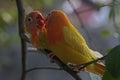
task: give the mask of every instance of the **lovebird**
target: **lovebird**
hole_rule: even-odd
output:
[[[30,13],[26,15],[25,20],[25,29],[28,36],[30,40],[30,41],[34,47],[38,48],[39,49],[46,49],[44,48],[48,49],[47,45],[45,44],[47,43],[45,37],[44,37],[46,33],[46,29],[44,28],[45,26],[45,20],[41,13],[38,11],[34,11],[30,12]]]
[[[26,19],[27,20],[29,21],[28,19],[31,13],[27,16],[25,21],[26,21],[26,26],[28,26],[28,29],[27,29],[31,36],[31,42],[33,45],[34,46],[38,48],[46,48],[52,51],[63,63],[68,64],[68,63],[80,65],[97,59],[97,57],[95,55],[96,52],[89,48],[87,45],[85,40],[81,34],[72,24],[65,13],[63,11],[59,10],[53,10],[46,16],[48,17],[43,18],[39,17],[39,19],[35,20],[36,16],[36,13],[34,13],[34,17],[30,16],[34,19],[32,23],[34,24],[27,23]],[[88,66],[86,68],[87,71],[90,72],[101,75],[103,75],[105,71],[105,67],[103,63],[99,61],[98,62],[91,64]],[[40,22],[43,24],[38,26],[41,28],[37,28],[37,31],[35,25],[32,25],[38,23],[36,22]],[[40,11],[37,15],[41,16],[41,15]],[[36,39],[36,41],[34,37],[38,37]],[[30,30],[29,32],[29,28],[31,28]],[[36,45],[37,43],[37,47]],[[37,35],[34,35],[35,34]]]
[[[77,64],[83,64],[94,60],[98,58],[95,56],[95,52],[87,46],[85,39],[83,38],[81,34],[72,24],[65,13],[63,11],[59,10],[52,10],[48,15],[46,18],[45,25],[45,27],[47,31],[46,38],[51,51],[53,51],[54,54],[62,61],[66,64],[68,63]],[[86,67],[86,70],[94,73],[102,75],[103,73],[104,75],[105,67],[102,62],[97,62],[95,63],[94,63]]]

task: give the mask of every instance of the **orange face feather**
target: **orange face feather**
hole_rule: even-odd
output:
[[[49,44],[53,45],[57,43],[63,39],[64,35],[64,34],[62,29],[65,25],[66,27],[69,22],[70,24],[69,20],[65,14],[61,15],[57,15],[60,13],[57,11],[53,11],[55,10],[51,11],[50,15],[49,13],[48,16],[46,18],[46,26],[45,27],[47,28],[47,32],[51,34],[47,34],[48,42]],[[65,16],[66,19],[64,19]],[[57,27],[56,25],[57,23]]]
[[[44,20],[45,22],[45,20],[41,13],[38,11],[34,11],[30,13],[26,16],[25,20],[26,30],[30,35],[30,39],[33,45],[35,46],[39,44],[40,43],[37,37],[38,32],[40,32],[44,26],[45,24]]]
[[[26,31],[30,33],[35,32],[37,30],[41,29],[44,25],[44,19],[42,15],[39,11],[34,11],[30,13],[26,16],[25,21],[26,25],[25,23],[26,27]]]

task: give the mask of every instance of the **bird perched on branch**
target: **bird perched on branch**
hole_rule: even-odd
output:
[[[98,58],[95,55],[96,52],[95,52],[87,46],[85,39],[84,39],[80,33],[71,23],[67,16],[63,11],[57,10],[52,10],[47,16],[46,18],[43,18],[40,12],[34,12],[34,11],[27,15],[26,19],[25,20],[26,26],[26,30],[30,33],[31,37],[31,42],[35,47],[40,48],[46,48],[52,51],[60,60],[66,64],[70,63],[73,64],[83,64],[94,60]],[[93,73],[103,75],[104,71],[105,73],[105,68],[103,64],[104,63],[98,62],[91,64],[90,65],[86,67],[86,70]],[[29,20],[29,18],[31,19],[33,20]],[[37,17],[40,16],[42,17]],[[38,25],[39,27],[36,26]]]
[[[45,24],[45,20],[41,13],[38,11],[34,11],[30,13],[26,16],[25,21],[25,29],[30,38],[30,41],[34,47],[42,49],[47,48],[48,49],[47,45],[45,44],[47,43],[45,37],[44,37],[46,33]]]

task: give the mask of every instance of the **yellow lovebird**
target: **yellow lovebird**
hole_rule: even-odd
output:
[[[47,45],[45,44],[47,43],[45,38],[46,30],[44,27],[45,27],[45,20],[41,13],[38,11],[32,11],[31,13],[27,14],[27,16],[25,18],[25,29],[28,35],[29,35],[30,41],[34,47],[41,49],[47,48],[48,49]]]
[[[95,56],[95,52],[88,47],[85,40],[84,39],[80,33],[71,23],[67,16],[63,11],[57,10],[52,10],[48,15],[46,18],[45,25],[45,26],[47,33],[45,36],[46,36],[47,42],[51,51],[62,61],[66,64],[70,63],[75,64],[83,64],[94,60],[98,58]],[[86,70],[93,73],[103,75],[105,71],[105,69],[104,65],[100,62],[95,62],[97,63],[94,63],[86,67]]]

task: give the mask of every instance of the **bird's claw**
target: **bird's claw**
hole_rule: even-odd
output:
[[[52,53],[50,53],[47,55],[50,59],[50,62],[53,63],[54,63],[53,57],[54,59],[55,55]]]
[[[83,68],[84,65],[78,65],[76,66],[75,66],[73,70],[77,72],[84,71],[86,71],[86,68]]]
[[[74,70],[72,71],[78,72],[82,71],[86,71],[86,68],[82,68],[84,67],[84,65],[80,65],[71,63],[67,63],[68,66],[72,69]]]

